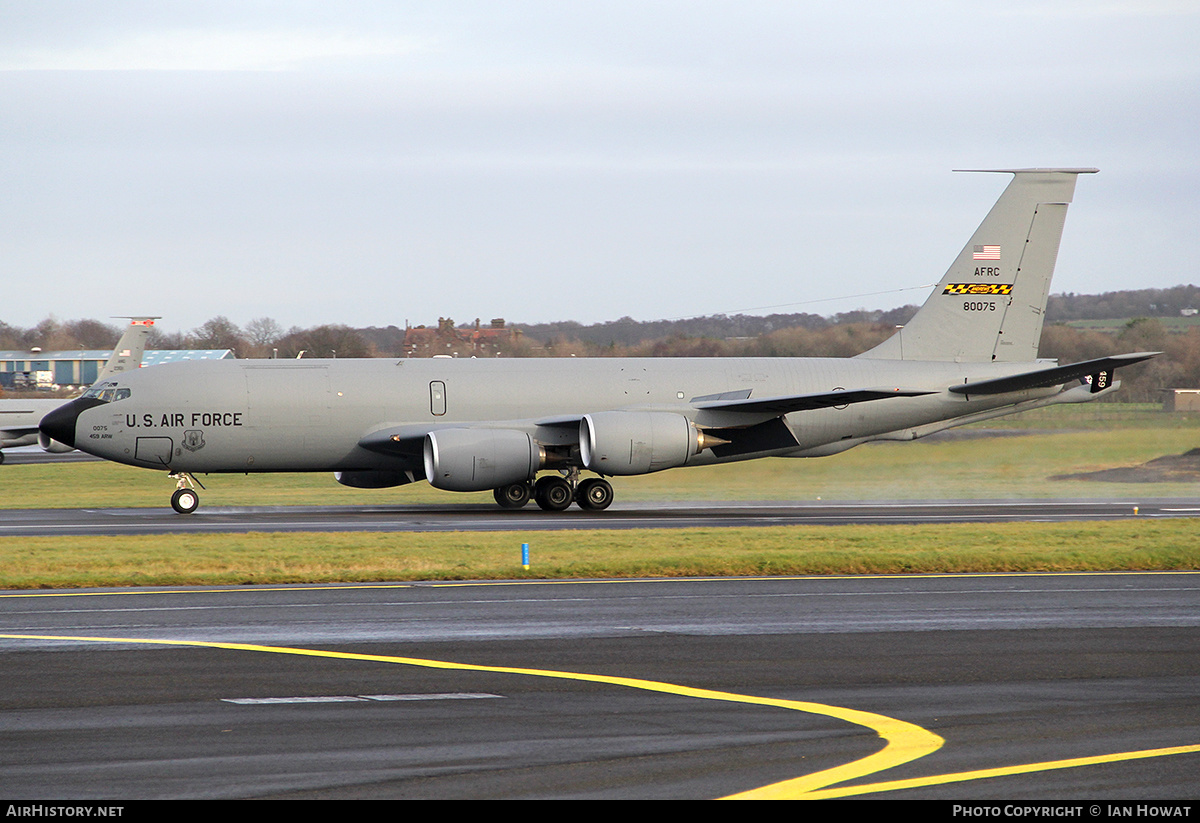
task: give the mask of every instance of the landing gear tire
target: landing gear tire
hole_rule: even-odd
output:
[[[539,507],[547,511],[562,511],[568,508],[573,501],[574,495],[570,483],[561,476],[553,475],[539,479],[534,488],[534,498]]]
[[[531,498],[532,492],[530,484],[526,482],[512,484],[493,489],[493,495],[497,503],[502,507],[508,509],[519,509],[525,506]]]
[[[578,504],[582,509],[596,511],[604,510],[610,506],[614,498],[614,492],[610,483],[602,478],[591,478],[584,481],[578,486],[575,497]]]
[[[199,502],[198,494],[194,490],[187,488],[183,488],[175,490],[171,497],[171,506],[178,514],[191,514],[198,508]]]

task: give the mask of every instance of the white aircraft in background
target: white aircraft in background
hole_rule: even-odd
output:
[[[44,450],[52,452],[68,452],[74,448],[40,435],[38,424],[45,415],[68,402],[60,398],[48,399],[14,399],[0,398],[0,464],[4,458],[3,449],[29,445],[40,442]],[[138,369],[141,364],[147,340],[155,320],[159,317],[130,317],[130,323],[111,355],[97,376],[97,382],[124,372]]]

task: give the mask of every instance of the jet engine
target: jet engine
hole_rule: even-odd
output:
[[[685,465],[691,457],[710,447],[728,442],[705,434],[683,415],[667,412],[614,411],[584,415],[580,425],[581,460],[587,469],[605,475],[638,475]]]
[[[74,447],[52,439],[43,433],[38,433],[38,442],[40,446],[44,451],[54,453],[64,453],[74,451]]]
[[[424,461],[426,477],[435,488],[452,491],[479,491],[492,489],[532,479],[545,462],[544,450],[527,433],[505,429],[464,429],[438,429],[427,434],[424,441]]]

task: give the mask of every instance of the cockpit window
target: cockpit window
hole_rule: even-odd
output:
[[[117,388],[110,384],[94,386],[81,397],[91,399],[98,400],[105,403],[116,402],[128,398],[131,394],[131,390],[127,388]]]

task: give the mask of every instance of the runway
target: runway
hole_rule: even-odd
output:
[[[638,504],[620,502],[602,513],[574,509],[563,512],[544,512],[531,505],[515,512],[487,504],[467,504],[371,506],[203,507],[193,515],[177,515],[169,508],[4,510],[0,523],[0,536],[73,535],[110,535],[313,531],[320,532],[369,531],[464,531],[732,527],[816,525],[1102,520],[1200,516],[1200,498],[1130,498],[1117,500],[1075,499],[801,502],[718,502]]]
[[[312,586],[76,592],[9,592],[0,597],[0,768],[7,796],[33,799],[246,798],[718,798],[744,793],[808,797],[1162,801],[1195,797],[1200,758],[1200,573],[1122,573]]]

